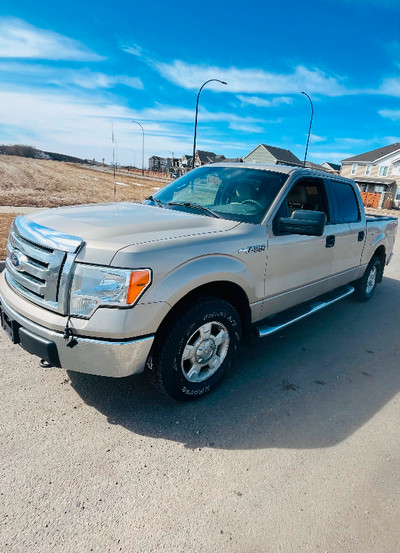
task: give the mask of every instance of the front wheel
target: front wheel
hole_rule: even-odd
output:
[[[149,366],[151,379],[153,383],[160,392],[173,398],[184,401],[195,399],[207,393],[214,388],[227,372],[235,358],[241,337],[241,325],[239,316],[235,309],[226,301],[213,297],[204,297],[196,300],[184,310],[179,313],[169,326],[168,330],[163,332],[157,337],[154,350],[152,354]]]
[[[381,263],[378,257],[373,257],[368,265],[362,278],[355,282],[355,299],[362,302],[368,301],[373,296],[382,270]]]

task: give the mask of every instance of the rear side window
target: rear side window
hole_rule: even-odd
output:
[[[335,223],[350,223],[359,221],[360,217],[358,204],[356,196],[352,186],[342,182],[333,182],[331,187],[335,204]]]

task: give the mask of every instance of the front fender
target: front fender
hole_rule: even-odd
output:
[[[257,275],[253,274],[244,262],[231,256],[218,254],[220,255],[206,255],[192,259],[175,268],[169,273],[159,282],[150,287],[143,300],[147,302],[156,302],[163,301],[168,303],[172,307],[189,293],[203,285],[208,284],[214,281],[220,281],[230,282],[236,284],[242,288],[248,297],[250,303],[262,299],[263,291],[263,284],[262,279],[257,279]]]

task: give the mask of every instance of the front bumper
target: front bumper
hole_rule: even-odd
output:
[[[5,315],[5,320],[11,323],[14,341],[30,352],[41,357],[53,365],[79,372],[103,376],[116,377],[123,377],[138,373],[143,372],[154,339],[154,335],[138,338],[133,340],[115,341],[74,336],[76,343],[72,347],[64,337],[63,333],[48,329],[24,317],[7,304],[0,294],[0,306]]]

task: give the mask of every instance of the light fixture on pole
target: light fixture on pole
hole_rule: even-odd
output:
[[[300,93],[304,95],[308,98],[309,102],[310,100],[311,110],[311,115],[309,128],[307,141],[304,159],[303,166],[305,167],[306,160],[308,151],[310,136],[311,132],[311,128],[313,119],[313,105],[312,101],[310,97],[307,93],[303,92]]]
[[[196,108],[195,118],[194,135],[193,150],[192,167],[194,170],[195,159],[196,145],[197,131],[198,109],[199,101],[199,97],[202,90],[207,83],[214,81],[218,82],[222,84],[227,85],[227,82],[217,79],[211,79],[207,81],[203,83],[203,84],[200,88],[197,95]]]
[[[144,130],[142,125],[137,121],[132,120],[132,123],[138,124],[140,127],[142,131],[142,175],[144,175]]]

